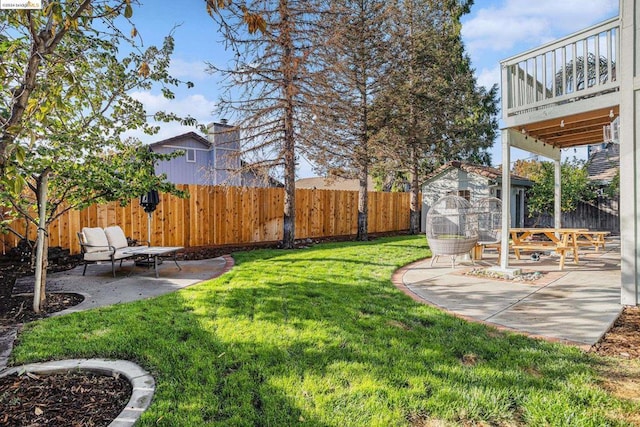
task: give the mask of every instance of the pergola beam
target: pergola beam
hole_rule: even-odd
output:
[[[512,147],[518,148],[532,153],[546,157],[552,160],[560,160],[561,156],[561,150],[558,148],[552,145],[512,129],[503,129],[502,132],[507,132],[508,144]],[[508,163],[505,167],[509,168]],[[503,138],[503,144],[505,143]]]

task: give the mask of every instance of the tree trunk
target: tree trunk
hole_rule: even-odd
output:
[[[282,58],[283,72],[283,94],[285,102],[284,109],[284,185],[285,189],[284,208],[283,248],[290,249],[294,248],[295,232],[295,147],[294,122],[294,106],[296,89],[294,79],[295,71],[295,61],[292,37],[292,25],[288,0],[280,0],[279,8],[282,24],[281,34],[283,50]]]
[[[293,167],[293,174],[289,170],[285,171],[285,184],[284,207],[283,236],[283,248],[287,249],[291,249],[294,247],[295,233],[295,170]],[[289,176],[293,175],[293,177]]]
[[[412,169],[411,176],[410,210],[410,234],[416,234],[420,233],[421,213],[421,202],[419,199],[419,193],[420,191],[418,177],[418,167],[417,162],[414,162]]]
[[[359,241],[364,241],[368,240],[368,190],[367,186],[368,180],[368,169],[365,165],[360,171],[359,176],[358,214],[357,239]]]
[[[35,313],[39,313],[46,298],[46,272],[48,260],[47,258],[48,246],[46,228],[46,218],[48,180],[49,171],[46,169],[37,182],[38,188],[38,206],[39,210],[36,251],[35,282],[33,302],[33,309]]]

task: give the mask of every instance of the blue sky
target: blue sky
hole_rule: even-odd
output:
[[[610,18],[618,14],[618,0],[476,0],[469,14],[463,17],[462,35],[479,84],[489,87],[500,80],[500,70],[499,61]],[[205,72],[205,62],[224,64],[229,60],[229,53],[225,51],[223,40],[214,22],[207,14],[202,0],[183,0],[179,2],[168,0],[143,0],[143,6],[135,10],[133,18],[145,44],[161,44],[163,37],[173,29],[176,45],[171,67],[173,76],[194,82],[195,88],[176,91],[176,99],[170,101],[162,98],[160,91],[139,92],[134,95],[142,101],[150,113],[160,110],[172,111],[178,114],[192,116],[202,123],[207,123],[221,119],[215,112],[219,91],[217,78]],[[152,136],[134,134],[147,143],[170,137],[195,129],[172,124],[163,123],[159,134]],[[493,165],[501,164],[501,147],[498,139],[492,151]],[[311,167],[302,160],[298,173],[299,177],[314,176]],[[584,157],[584,149],[571,150],[562,156]],[[512,160],[526,157],[527,153],[512,150]]]

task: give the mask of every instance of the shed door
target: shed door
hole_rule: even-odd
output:
[[[523,227],[523,224],[521,224],[522,210],[521,211],[522,199],[522,194],[521,190],[516,192],[515,201],[515,227],[518,228]]]

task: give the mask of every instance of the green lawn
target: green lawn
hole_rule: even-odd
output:
[[[601,361],[574,348],[533,340],[457,319],[409,299],[390,283],[391,274],[398,267],[430,255],[424,236],[380,239],[372,242],[325,244],[302,250],[260,250],[234,254],[236,265],[231,272],[213,280],[158,298],[33,322],[25,327],[12,354],[12,364],[67,358],[101,357],[134,360],[152,373],[158,386],[151,406],[138,424],[145,426],[191,426],[214,425],[241,426],[404,426],[480,425],[583,426],[627,425],[623,418],[640,410],[639,406],[611,397],[599,384],[596,368]]]

